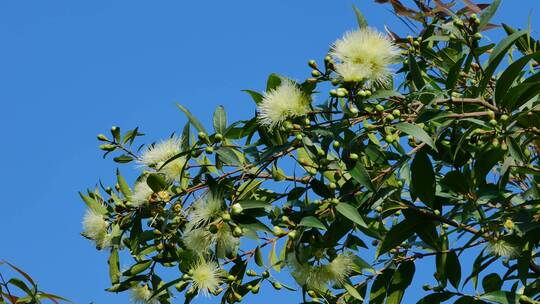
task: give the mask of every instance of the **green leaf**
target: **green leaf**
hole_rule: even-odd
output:
[[[21,275],[35,288],[37,285],[29,275],[21,269],[10,263],[4,260],[3,263],[5,263]]]
[[[113,161],[117,163],[122,163],[122,164],[131,162],[132,160],[133,162],[133,157],[129,155],[125,154],[123,154],[119,156],[113,158]]]
[[[249,209],[266,208],[272,205],[270,203],[266,201],[256,200],[244,200],[238,202],[242,207],[244,209]]]
[[[342,202],[336,205],[336,210],[341,214],[350,220],[359,225],[362,227],[366,228],[368,227],[364,220],[355,207],[349,204]]]
[[[487,293],[495,291],[500,291],[502,287],[503,283],[503,281],[500,276],[496,273],[492,273],[485,276],[482,281],[482,286],[485,292]]]
[[[423,142],[432,148],[436,151],[437,151],[436,145],[432,138],[430,137],[428,133],[418,126],[414,124],[406,123],[400,123],[395,125],[396,128],[401,131],[409,135],[414,137],[422,142]]]
[[[109,275],[111,282],[112,285],[119,283],[120,275],[120,270],[119,257],[117,249],[113,249],[108,260],[109,268]]]
[[[107,213],[107,209],[100,203],[99,203],[94,199],[89,196],[86,195],[81,192],[79,192],[79,194],[87,206],[87,207],[95,212],[103,215]]]
[[[507,109],[513,111],[531,99],[538,96],[538,93],[540,89],[540,81],[536,81],[534,82],[526,82],[516,86],[511,89],[506,96],[506,97],[502,102],[503,106]]]
[[[397,270],[395,271],[389,288],[388,293],[386,304],[397,304],[401,303],[404,294],[406,289],[411,283],[413,279],[415,271],[415,265],[413,261],[406,261],[401,263]]]
[[[406,219],[391,228],[387,233],[381,243],[377,249],[376,254],[376,258],[396,247],[404,241],[413,235],[415,231],[415,227],[418,223]]]
[[[371,191],[375,191],[375,188],[368,173],[366,169],[360,160],[358,161],[357,161],[354,168],[349,171],[349,172],[354,179],[369,190]]]
[[[159,174],[155,173],[150,173],[152,174],[149,174],[146,180],[147,185],[156,193],[167,188],[168,187],[167,183],[163,177]]]
[[[223,135],[224,134],[227,127],[227,122],[226,113],[224,107],[220,105],[216,109],[213,116],[213,124],[215,132],[219,133]]]
[[[138,274],[144,271],[150,267],[152,263],[152,260],[148,260],[146,261],[142,261],[135,264],[122,274],[125,276],[133,276]]]
[[[381,304],[383,303],[387,293],[387,286],[391,279],[395,269],[387,268],[381,274],[377,275],[375,280],[371,287],[369,303],[372,304]]]
[[[500,4],[501,0],[494,0],[489,7],[483,10],[483,12],[480,17],[480,23],[477,30],[481,31],[486,27],[496,12]]]
[[[242,90],[242,92],[245,92],[249,94],[252,98],[256,105],[259,105],[262,101],[264,97],[263,95],[258,92],[251,90]]]
[[[533,58],[537,61],[540,61],[540,52],[538,52],[533,54],[527,55],[519,59],[507,67],[496,82],[495,100],[498,105],[501,105],[507,94],[509,89],[521,73],[523,69]]]
[[[363,298],[357,290],[351,285],[345,282],[343,285],[349,294],[355,298],[361,301],[363,301]]]
[[[480,95],[484,91],[499,65],[505,56],[507,52],[512,46],[519,38],[527,33],[527,31],[524,30],[513,33],[501,41],[495,48],[489,58],[487,66],[485,70],[484,75],[478,86],[476,91],[476,95]]]
[[[446,274],[451,284],[457,289],[458,289],[461,279],[461,267],[459,259],[455,251],[452,251],[447,253],[446,264]]]
[[[326,226],[318,219],[316,217],[310,216],[309,216],[302,218],[302,219],[298,225],[301,226],[311,227],[316,228],[323,230],[327,230]]]
[[[365,17],[364,16],[357,7],[353,4],[353,9],[355,13],[358,25],[360,29],[367,28],[368,26],[368,24]]]
[[[219,155],[220,160],[224,163],[230,165],[240,165],[241,163],[240,159],[238,157],[232,148],[226,147],[221,147],[215,151],[217,155]]]
[[[422,89],[425,85],[425,82],[422,75],[421,71],[415,58],[412,54],[409,54],[409,59],[408,57],[409,62],[410,76],[417,91]]]
[[[199,122],[197,118],[194,117],[188,109],[183,106],[179,104],[177,104],[177,106],[186,116],[192,125],[200,132],[202,132],[207,133],[203,125]]]
[[[466,177],[464,176],[462,172],[455,170],[456,171],[451,171],[447,173],[441,181],[441,184],[448,187],[449,188],[453,191],[459,194],[465,194],[469,192],[469,185],[468,185]]]
[[[435,196],[436,184],[435,175],[432,164],[426,152],[422,151],[416,153],[415,157],[411,165],[411,171],[412,177],[411,184],[413,191],[414,195],[424,202],[429,203],[433,202]]]
[[[400,93],[394,90],[376,90],[370,97],[370,99],[385,99],[391,97],[402,97],[404,96]]]
[[[258,245],[255,251],[255,261],[258,266],[263,267],[264,265],[263,257],[262,256],[262,252],[259,246]]]
[[[480,296],[480,299],[488,301],[490,301],[501,304],[516,304],[520,303],[519,299],[519,295],[518,295],[514,293],[503,291],[493,291]]]
[[[280,85],[282,81],[282,77],[280,75],[273,73],[271,74],[270,74],[267,81],[267,85],[266,92],[268,92],[275,89],[276,88]]]
[[[121,193],[127,198],[131,196],[132,194],[132,192],[124,177],[123,177],[118,169],[117,169],[116,173],[117,177],[117,182]]]
[[[448,293],[442,292],[438,293],[431,294],[423,298],[415,304],[440,304],[449,299],[454,295]]]

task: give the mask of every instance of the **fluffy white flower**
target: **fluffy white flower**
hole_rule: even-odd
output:
[[[91,209],[88,209],[85,214],[83,218],[83,223],[82,221],[84,231],[84,235],[91,239],[96,241],[97,246],[102,241],[107,234],[108,223],[103,216],[99,213]]]
[[[299,88],[293,81],[286,79],[282,79],[280,85],[276,88],[266,93],[258,107],[258,118],[260,123],[271,128],[276,127],[289,118],[305,115],[309,110],[310,99]]]
[[[392,72],[388,66],[395,62],[398,56],[399,51],[395,44],[386,35],[371,28],[365,28],[346,33],[343,37],[334,43],[331,54],[341,62],[336,65],[336,71],[342,76],[345,81],[356,81],[363,80],[384,83],[388,81]]]
[[[493,254],[501,257],[512,258],[513,258],[519,255],[519,249],[515,246],[503,240],[499,240],[497,241],[493,241],[488,244],[488,248]]]
[[[171,181],[178,179],[186,164],[186,157],[178,157],[167,163],[166,162],[182,152],[181,149],[181,145],[182,139],[178,137],[172,137],[148,147],[141,156],[140,163],[153,168],[165,174],[166,178]]]
[[[354,261],[351,255],[345,254],[338,255],[334,260],[327,264],[313,265],[300,263],[293,254],[290,254],[288,263],[292,270],[291,274],[298,284],[304,287],[315,290],[323,291],[327,289],[328,284],[333,283],[337,283],[341,284],[345,281],[352,271],[354,265]]]
[[[221,194],[213,191],[209,191],[194,202],[192,206],[192,210],[190,213],[190,226],[198,226],[209,222],[216,217],[222,214],[223,210],[224,199]]]
[[[208,253],[211,247],[213,240],[213,236],[209,231],[204,228],[198,228],[192,229],[187,227],[182,236],[182,240],[187,249],[188,249],[195,253],[200,254],[204,254]]]
[[[152,298],[152,293],[146,284],[143,285],[139,285],[131,289],[131,300],[133,303],[148,304],[156,304],[159,302],[155,299],[150,300],[151,296]]]
[[[213,292],[219,288],[223,281],[222,272],[217,263],[213,261],[207,261],[201,258],[191,267],[190,271],[192,283],[195,288],[204,295],[209,296]]]
[[[358,82],[366,80],[371,76],[372,71],[370,66],[362,63],[358,64],[349,62],[342,62],[344,63],[339,63],[335,65],[335,69],[337,73],[341,76],[344,81],[351,82]]]
[[[145,179],[142,180],[137,182],[136,182],[131,196],[130,196],[129,200],[134,207],[139,207],[147,203],[148,203],[150,197],[153,193],[153,191],[147,184]]]

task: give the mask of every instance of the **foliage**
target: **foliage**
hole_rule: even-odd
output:
[[[22,278],[13,277],[8,280],[5,279],[0,271],[0,303],[22,304],[25,303],[41,303],[44,299],[49,300],[54,303],[66,302],[70,302],[65,298],[39,290],[36,282],[25,272],[16,266],[6,261],[0,261],[0,266],[6,266],[18,274]]]
[[[248,294],[257,294],[261,288],[298,290],[298,300],[307,303],[362,303],[369,298],[369,304],[402,302],[413,279],[417,260],[433,256],[436,286],[424,285],[427,295],[417,303],[537,303],[540,296],[540,268],[536,263],[540,231],[538,202],[540,198],[540,110],[537,42],[527,33],[503,24],[502,29],[489,22],[501,1],[485,4],[416,0],[409,4],[396,0],[376,0],[391,5],[395,13],[408,26],[410,35],[404,38],[387,29],[388,36],[369,28],[359,9],[355,9],[360,28],[337,41],[322,64],[309,61],[312,76],[301,84],[272,73],[264,93],[246,89],[260,112],[258,116],[228,124],[224,107],[216,108],[211,133],[184,106],[177,106],[189,119],[179,136],[133,151],[134,142],[141,134],[137,128],[122,134],[119,127],[112,127],[110,138],[102,134],[98,136],[105,154],[116,153],[116,163],[137,162],[144,169],[131,188],[118,170],[115,187],[101,187],[81,195],[88,208],[83,235],[95,241],[97,248],[109,250],[110,292],[132,291],[134,301],[149,303],[170,303],[175,295],[174,288],[184,295],[186,304],[200,293],[221,298],[222,303],[240,302]],[[482,32],[495,28],[506,36],[497,43],[489,43]],[[298,286],[287,286],[281,270],[292,275]],[[463,255],[471,253],[477,256],[472,265],[464,265]],[[174,278],[163,275],[165,268],[174,268]],[[120,257],[131,266],[120,271]],[[495,264],[500,271],[489,273]]]

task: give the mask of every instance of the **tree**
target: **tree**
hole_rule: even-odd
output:
[[[539,44],[527,31],[489,23],[500,3],[482,4],[419,0],[403,3],[398,0],[376,0],[391,5],[395,14],[411,29],[405,38],[387,29],[386,34],[370,27],[358,9],[354,8],[360,27],[337,40],[322,63],[310,60],[311,77],[300,83],[279,75],[270,74],[265,92],[246,90],[256,104],[257,114],[249,119],[228,123],[224,107],[215,110],[211,133],[185,107],[177,105],[189,120],[179,135],[135,150],[134,143],[142,135],[137,128],[123,133],[113,126],[110,138],[100,133],[98,137],[105,155],[115,153],[115,163],[136,163],[144,169],[131,188],[118,170],[114,187],[102,186],[80,195],[89,208],[84,218],[84,236],[92,240],[98,249],[109,250],[110,292],[131,291],[135,303],[170,303],[178,290],[188,303],[199,294],[222,298],[221,303],[235,303],[263,288],[297,290],[299,303],[329,303],[401,303],[414,277],[416,261],[435,256],[435,286],[424,285],[426,296],[417,303],[539,303],[540,286],[537,248],[540,240],[540,170],[538,166],[540,137],[540,79],[536,69],[540,61]],[[486,42],[482,33],[489,29],[504,30],[506,36],[496,44]],[[120,272],[119,259],[124,251],[129,253],[132,267]],[[472,252],[478,256],[471,265],[464,265],[463,252]],[[164,278],[161,273],[166,266],[177,269],[174,279]],[[297,286],[286,286],[281,270],[291,275]],[[253,248],[245,244],[248,238],[257,240]],[[315,94],[322,103],[313,102]]]

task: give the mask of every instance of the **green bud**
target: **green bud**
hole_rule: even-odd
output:
[[[359,90],[358,93],[358,95],[362,97],[366,97],[367,95],[365,90]]]
[[[271,274],[267,271],[263,271],[262,273],[262,277],[264,278],[268,278],[270,275]]]
[[[384,111],[385,109],[383,105],[377,104],[375,107],[376,110],[380,112]]]
[[[198,138],[201,140],[203,140],[207,138],[207,134],[206,133],[201,131],[201,132],[198,133]]]
[[[354,153],[351,153],[349,156],[350,159],[353,160],[357,160],[359,158],[358,154]]]
[[[254,286],[251,290],[251,291],[253,294],[257,294],[260,290],[260,284],[258,284]]]
[[[211,146],[207,146],[205,149],[205,153],[210,154],[212,154],[214,152],[214,148]]]
[[[273,282],[272,283],[273,287],[277,290],[282,289],[282,284],[276,281],[275,281]]]
[[[231,206],[231,211],[233,215],[237,215],[241,213],[242,213],[243,209],[243,207],[238,203],[236,203]]]
[[[227,281],[232,282],[236,280],[236,277],[232,275],[228,275],[227,277]]]
[[[385,137],[385,141],[388,143],[392,143],[395,139],[393,135],[386,135]]]
[[[108,141],[108,138],[103,134],[98,134],[97,137],[98,140],[101,141]]]
[[[297,139],[295,140],[301,141],[303,138],[302,134],[297,134],[295,138]]]
[[[507,121],[509,118],[509,116],[505,114],[504,114],[500,116],[500,119],[503,121]]]
[[[293,240],[296,239],[297,236],[297,232],[294,230],[288,232],[288,237]]]
[[[394,109],[392,112],[392,113],[395,117],[399,117],[401,114],[400,110],[398,109]]]
[[[440,215],[440,211],[437,209],[435,209],[434,212],[435,215]]]
[[[332,198],[330,201],[331,203],[336,205],[340,203],[340,202],[338,198]]]
[[[337,147],[338,149],[341,145],[339,141],[334,141],[333,143],[333,147],[337,149]]]
[[[337,90],[333,89],[329,91],[330,95],[333,97],[337,97],[338,95]]]
[[[423,290],[428,291],[434,288],[428,284],[425,284],[422,286]]]
[[[491,110],[487,111],[487,114],[490,119],[494,119],[495,117],[495,112]]]
[[[314,77],[320,77],[321,75],[321,73],[317,70],[312,70],[311,75]]]
[[[223,139],[223,135],[220,133],[216,133],[214,137],[215,141],[217,142],[221,142]]]
[[[365,90],[367,98],[368,97],[372,95],[372,92],[369,90]]]
[[[483,35],[480,33],[475,33],[473,37],[477,40],[479,40],[483,38]]]
[[[445,230],[449,228],[449,224],[445,223],[442,225],[443,230],[444,228]]]
[[[225,211],[221,216],[222,220],[226,222],[227,222],[231,220],[231,216],[230,213],[229,213]]]
[[[237,226],[233,229],[234,230],[232,232],[233,236],[237,237],[241,237],[243,235],[243,231],[241,227]]]
[[[474,13],[470,15],[470,18],[474,20],[477,19],[478,19],[478,17],[476,13]]]
[[[388,114],[385,118],[385,120],[390,121],[394,120],[395,118],[393,114]]]
[[[285,234],[287,233],[282,229],[282,228],[278,226],[274,226],[273,229],[274,234],[277,236],[281,236]]]
[[[330,189],[336,189],[337,187],[336,183],[332,182],[328,185]]]
[[[317,64],[315,60],[309,60],[308,62],[308,66],[314,69],[317,69]]]

